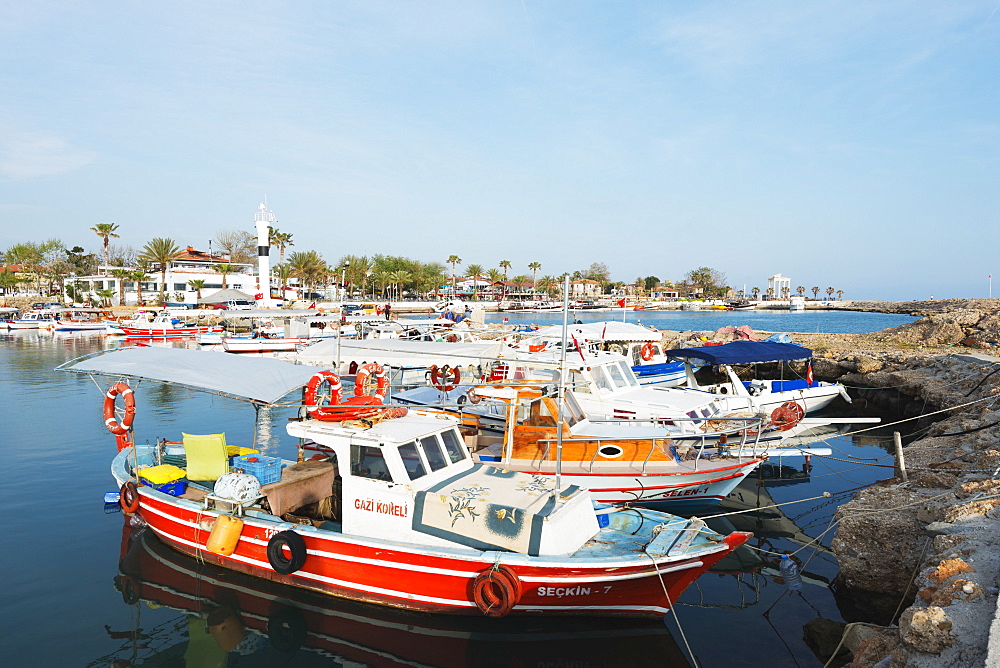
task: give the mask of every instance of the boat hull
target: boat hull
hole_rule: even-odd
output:
[[[683,559],[653,558],[639,550],[633,557],[591,558],[535,557],[506,552],[438,549],[348,536],[335,531],[322,531],[287,523],[246,517],[234,552],[227,556],[206,551],[210,524],[223,513],[141,486],[139,515],[162,541],[180,552],[238,572],[347,599],[418,611],[463,615],[482,615],[471,594],[477,575],[500,564],[515,572],[523,592],[510,614],[572,614],[630,616],[661,616],[697,577],[747,539],[750,534],[731,534],[713,552]],[[308,555],[301,569],[290,574],[279,574],[271,567],[267,554],[268,541],[276,532],[293,529],[304,541]]]
[[[222,326],[206,326],[171,328],[143,328],[124,326],[118,328],[122,334],[129,337],[156,338],[193,336],[199,333],[218,332],[223,332]]]

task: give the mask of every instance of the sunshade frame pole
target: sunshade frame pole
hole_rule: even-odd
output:
[[[558,413],[556,476],[556,481],[554,493],[555,502],[559,503],[561,484],[561,469],[563,442],[564,412],[566,385],[566,373],[568,334],[569,276],[565,275],[563,285],[563,292],[564,296],[563,303],[562,338],[560,357],[560,378],[558,394]]]

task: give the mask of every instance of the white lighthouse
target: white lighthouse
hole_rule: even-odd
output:
[[[269,239],[270,229],[276,222],[276,217],[273,212],[268,209],[266,203],[260,203],[259,209],[254,218],[258,239],[258,293],[262,295],[262,299],[258,300],[258,307],[270,308],[275,304],[271,298],[269,255],[270,244]]]

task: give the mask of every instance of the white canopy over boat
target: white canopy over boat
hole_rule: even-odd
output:
[[[148,380],[185,387],[264,405],[274,404],[289,393],[306,385],[316,371],[315,367],[301,366],[273,358],[251,358],[198,350],[151,347],[130,347],[107,351],[69,361],[56,369],[76,373]]]
[[[644,341],[657,342],[661,340],[662,334],[640,325],[611,321],[599,322],[569,325],[567,330],[570,335],[590,341]],[[561,340],[563,333],[563,325],[552,325],[540,329],[532,333],[536,337],[540,338]]]
[[[509,348],[501,341],[470,343],[458,343],[402,340],[398,339],[367,339],[363,340],[341,339],[327,339],[314,344],[296,355],[296,360],[303,364],[335,368],[337,361],[354,360],[374,361],[385,366],[398,367],[428,367],[432,365],[473,365],[482,364],[505,356],[503,352]]]

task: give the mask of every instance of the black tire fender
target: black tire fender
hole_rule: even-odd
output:
[[[287,529],[272,536],[268,543],[267,554],[270,565],[277,573],[285,575],[293,573],[300,569],[305,563],[307,555],[305,542],[299,534]],[[291,556],[285,556],[284,548],[288,549]]]

